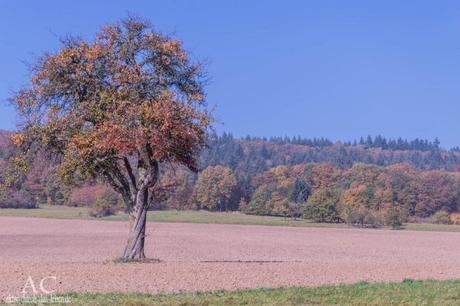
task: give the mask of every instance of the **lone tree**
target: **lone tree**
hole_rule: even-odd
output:
[[[205,108],[204,79],[201,65],[190,60],[180,41],[155,32],[149,23],[136,18],[130,17],[114,24],[102,27],[93,42],[76,37],[68,37],[62,40],[62,48],[56,53],[45,54],[32,68],[33,75],[29,86],[20,90],[13,100],[21,117],[20,132],[11,137],[23,153],[20,158],[16,158],[16,163],[25,171],[37,152],[48,152],[59,161],[59,175],[70,182],[76,174],[81,178],[103,180],[111,185],[122,197],[130,217],[130,230],[123,257],[127,259],[143,259],[147,209],[154,199],[161,164],[172,163],[184,165],[193,171],[197,171],[197,155],[206,142],[207,132],[212,120]]]

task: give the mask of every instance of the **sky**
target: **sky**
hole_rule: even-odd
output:
[[[59,50],[59,38],[69,33],[92,39],[100,26],[132,14],[151,21],[157,30],[183,40],[185,48],[197,59],[205,62],[210,81],[206,89],[210,107],[215,106],[216,130],[230,132],[235,136],[286,136],[327,137],[333,140],[352,140],[369,134],[390,137],[440,139],[442,147],[460,146],[460,1],[352,1],[300,1],[283,0],[275,1],[185,1],[135,1],[86,1],[44,0],[38,1],[0,0],[0,129],[15,129],[16,114],[6,101],[22,86],[27,86],[30,76],[27,63],[31,63],[44,52]]]

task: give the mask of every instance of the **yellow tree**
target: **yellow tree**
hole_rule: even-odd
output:
[[[195,191],[196,199],[200,208],[211,210],[227,211],[230,207],[228,205],[237,184],[235,176],[230,168],[218,165],[219,166],[211,166],[202,171],[198,176],[195,186]]]

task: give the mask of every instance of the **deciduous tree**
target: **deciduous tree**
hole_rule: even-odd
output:
[[[20,167],[25,168],[33,152],[45,151],[58,156],[60,163],[59,172],[64,179],[71,181],[74,174],[91,179],[97,178],[106,181],[122,196],[130,219],[130,233],[123,255],[127,259],[145,258],[144,247],[147,210],[152,201],[159,176],[159,168],[164,163],[178,163],[197,171],[197,153],[205,145],[207,130],[212,120],[204,107],[205,100],[202,67],[191,60],[179,41],[154,31],[148,22],[131,17],[114,24],[102,27],[93,42],[76,37],[68,37],[62,40],[62,47],[58,52],[45,54],[33,67],[33,74],[30,86],[20,90],[14,100],[22,119],[20,132],[12,137],[15,143],[21,146],[24,157],[17,160]]]
[[[338,191],[329,189],[317,189],[308,200],[304,207],[304,218],[313,220],[316,222],[340,222],[339,212],[337,211],[340,200],[340,194]]]
[[[237,181],[230,168],[222,166],[210,166],[201,172],[198,177],[195,187],[195,191],[196,199],[200,208],[211,210],[215,210],[226,211],[230,209],[229,202],[236,187]]]

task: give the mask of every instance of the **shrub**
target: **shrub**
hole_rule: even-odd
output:
[[[401,215],[396,209],[392,208],[389,208],[385,214],[384,219],[384,223],[386,226],[390,226],[393,229],[400,229],[402,225],[402,219]]]
[[[444,211],[438,211],[433,215],[433,219],[435,223],[440,224],[451,224],[451,220],[448,212]]]
[[[102,185],[86,185],[88,186],[83,186],[75,188],[72,191],[69,202],[71,206],[78,206],[89,207],[94,206],[98,197],[101,197],[107,188],[106,186]]]
[[[98,218],[115,214],[117,211],[121,209],[120,200],[119,196],[111,189],[107,189],[105,192],[96,196],[96,200],[94,205],[90,211],[90,215],[94,217],[98,217]]]
[[[296,203],[289,203],[288,212],[288,216],[291,218],[295,218],[293,219],[300,218],[302,215],[302,208],[300,204]]]
[[[8,192],[0,197],[0,208],[38,208],[38,206],[36,202],[31,194],[23,190],[21,191],[12,191]]]
[[[452,213],[450,216],[450,220],[452,224],[459,225],[460,225],[460,213]]]
[[[362,227],[376,228],[382,226],[382,221],[380,217],[374,212],[368,209],[364,208],[356,208],[347,206],[342,209],[340,214],[341,218],[348,224],[357,226]]]
[[[379,215],[376,213],[369,210],[366,210],[364,213],[364,217],[362,222],[361,223],[361,227],[367,227],[374,228],[381,227],[383,223]]]
[[[117,208],[115,205],[111,204],[108,200],[103,197],[98,197],[95,204],[92,208],[89,213],[92,217],[96,217],[99,218],[107,216],[112,215],[116,212]]]

